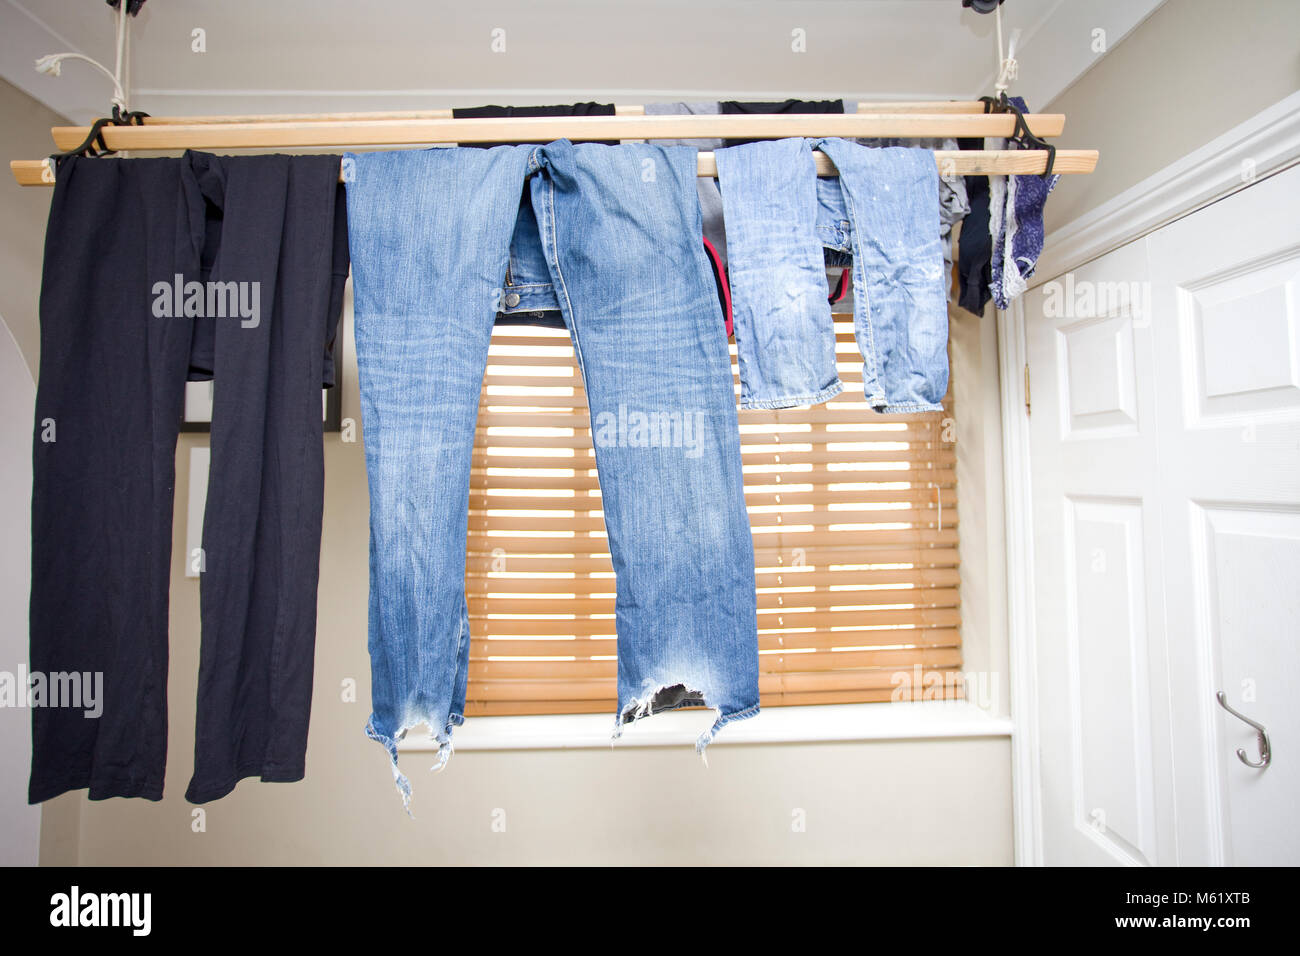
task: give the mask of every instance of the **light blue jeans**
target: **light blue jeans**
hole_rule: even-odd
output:
[[[560,140],[551,144],[349,154],[344,161],[355,299],[356,340],[371,507],[369,636],[373,709],[366,733],[388,750],[399,789],[409,807],[410,785],[397,768],[397,743],[413,725],[428,724],[440,744],[438,766],[447,762],[453,727],[463,722],[471,631],[464,586],[471,460],[480,392],[495,316],[509,294],[559,303],[586,387],[609,547],[616,576],[617,727],[657,711],[702,705],[716,710],[716,720],[696,743],[701,752],[722,725],[758,712],[758,654],[753,547],[743,493],[738,421],[724,324],[701,236],[695,151],[687,147],[581,144]],[[513,294],[504,284],[523,190],[549,275],[514,275]]]
[[[813,139],[793,138],[738,146],[715,151],[724,210],[735,332],[744,408],[786,408],[826,401],[843,390],[836,369],[833,323],[827,297],[824,250],[851,254],[856,340],[864,361],[864,390],[867,401],[881,413],[939,411],[948,383],[946,288],[941,237],[938,172],[931,151],[898,147],[868,148],[840,138]],[[839,177],[818,179],[813,154],[818,148],[836,164]]]

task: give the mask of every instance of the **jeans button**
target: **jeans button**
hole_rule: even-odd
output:
[[[520,301],[520,296],[516,293],[510,293],[505,296],[504,301],[507,307],[514,307],[518,305]]]

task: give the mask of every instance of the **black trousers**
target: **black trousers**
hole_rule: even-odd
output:
[[[88,788],[91,800],[123,795],[162,799],[167,745],[168,614],[176,447],[186,380],[212,379],[214,402],[200,582],[201,630],[194,773],[185,796],[196,803],[223,797],[245,776],[284,782],[303,778],[311,694],[323,487],[321,384],[332,384],[332,349],[348,266],[345,209],[337,156],[218,156],[193,152],[169,159],[65,159],[59,166],[46,239],[40,309],[41,349],[34,442],[30,651],[32,674],[102,674],[102,705],[96,718],[74,707],[33,707],[33,759],[28,800],[37,803],[69,790]]]

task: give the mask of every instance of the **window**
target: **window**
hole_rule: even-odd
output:
[[[944,412],[882,417],[867,405],[862,394],[862,365],[849,315],[835,316],[842,393],[829,403],[797,410],[740,412],[744,480],[756,553],[762,706],[962,696],[955,465],[950,396]],[[614,573],[608,557],[586,400],[567,331],[500,326],[494,330],[481,401],[471,483],[466,585],[472,634],[467,715],[615,712]]]

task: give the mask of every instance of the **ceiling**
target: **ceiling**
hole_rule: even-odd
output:
[[[994,17],[962,9],[960,0],[511,0],[471,3],[460,0],[149,0],[132,24],[131,106],[159,115],[387,110],[496,103],[523,104],[588,100],[629,104],[668,99],[856,98],[861,99],[971,98],[991,92],[996,68]],[[107,79],[84,63],[65,62],[60,78],[35,73],[32,62],[41,55],[76,50],[113,67],[115,13],[101,0],[0,0],[0,76],[77,123],[106,113],[111,87]],[[1163,0],[1005,0],[1004,32],[1020,28],[1020,78],[1012,87],[1033,106],[1044,106],[1098,60],[1097,29],[1110,49]],[[806,35],[806,53],[792,52],[792,30]],[[505,51],[492,52],[492,31],[504,29]],[[192,51],[194,30],[203,30],[207,52]]]

